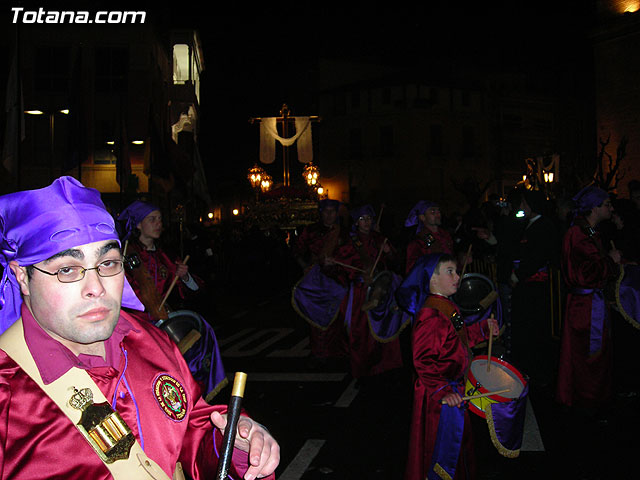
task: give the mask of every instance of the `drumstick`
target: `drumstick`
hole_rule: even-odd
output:
[[[386,244],[387,240],[387,238],[386,237],[383,241],[383,242],[378,253],[378,255],[370,271],[369,275],[372,276],[383,252],[383,250]]]
[[[463,265],[459,281],[459,285],[460,284],[465,273],[465,272],[468,262],[471,252],[472,248],[472,244],[470,244],[467,251]]]
[[[476,395],[466,396],[462,397],[463,402],[464,401],[473,400],[477,398],[481,398],[485,397],[499,394],[504,393],[511,391],[511,389],[502,389],[504,390],[499,390],[485,393]]]
[[[384,210],[385,204],[384,206],[384,202],[381,206],[380,211],[377,218],[376,225],[376,230],[379,231],[380,223],[382,214]]]
[[[178,278],[177,274],[173,279],[171,284],[158,308],[158,311],[162,310],[162,308],[170,294],[175,285],[176,282]],[[189,259],[189,255],[187,255],[182,263],[182,264],[186,265],[186,264]]]
[[[129,239],[125,240],[124,248],[123,249],[122,256],[125,257],[126,255],[126,253],[128,245],[128,240]]]
[[[363,272],[366,271],[357,267],[352,266],[348,264],[347,264],[334,260],[333,263],[335,264],[343,267],[352,269],[358,271]]]
[[[490,325],[489,332],[488,349],[488,353],[487,372],[489,372],[490,371],[491,363],[492,343],[493,339],[493,330]],[[491,317],[492,320],[494,318],[494,314],[492,312]]]
[[[227,424],[224,433],[216,478],[216,480],[225,480],[231,463],[233,452],[237,426],[241,411],[241,403],[244,393],[247,375],[242,372],[236,372],[231,395],[229,402],[227,413]]]
[[[466,396],[462,397],[462,401],[474,400],[474,399],[486,397],[499,394],[504,393],[511,391],[511,389],[504,389],[502,390],[498,390],[475,395]],[[445,404],[445,402],[441,400],[441,404]]]

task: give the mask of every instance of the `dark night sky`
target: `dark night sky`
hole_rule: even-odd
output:
[[[578,77],[592,74],[581,72],[588,63],[589,50],[586,33],[590,20],[584,5],[578,10],[547,0],[532,2],[489,2],[441,7],[432,6],[435,2],[420,2],[426,6],[403,0],[391,2],[382,9],[374,2],[265,2],[257,6],[242,2],[213,2],[204,8],[190,3],[143,0],[78,2],[74,0],[63,0],[58,2],[46,2],[46,9],[107,10],[146,10],[149,16],[167,27],[198,28],[203,42],[205,69],[202,79],[202,154],[216,183],[242,178],[248,167],[257,159],[258,127],[248,123],[249,117],[277,115],[281,104],[288,103],[296,115],[316,114],[313,98],[306,86],[318,58],[337,58],[348,61],[376,62],[404,68],[419,68],[430,75],[463,70],[471,66],[486,70],[505,69],[528,72],[568,72],[570,76]],[[33,2],[16,0],[11,6],[28,6]]]
[[[306,98],[300,91],[309,69],[317,58],[336,58],[344,60],[377,62],[405,68],[419,68],[431,75],[453,70],[461,71],[472,66],[482,71],[501,70],[522,71],[536,76],[561,76],[575,82],[588,74],[590,49],[587,40],[589,12],[560,7],[556,4],[542,1],[532,6],[516,2],[472,7],[416,7],[413,3],[393,2],[395,9],[375,10],[370,3],[359,6],[332,5],[325,2],[309,7],[293,5],[289,8],[270,4],[241,15],[240,9],[247,10],[246,6],[221,8],[214,16],[185,11],[172,15],[173,24],[194,27],[199,30],[204,44],[205,70],[202,96],[203,126],[210,134],[201,139],[203,156],[210,161],[215,156],[215,181],[243,177],[246,170],[257,159],[258,127],[247,123],[250,116],[277,116],[280,106],[286,102],[298,115],[318,113],[300,109],[313,109],[314,105],[300,105]],[[241,142],[234,147],[228,140]]]

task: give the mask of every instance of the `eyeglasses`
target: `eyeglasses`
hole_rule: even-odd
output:
[[[86,268],[79,266],[68,266],[59,268],[56,272],[53,273],[45,271],[33,265],[34,268],[40,272],[53,276],[57,276],[58,280],[62,283],[71,283],[79,281],[83,279],[87,271],[95,270],[100,277],[111,277],[123,272],[123,260],[107,260],[92,268]]]

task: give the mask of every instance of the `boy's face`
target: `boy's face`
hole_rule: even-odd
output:
[[[148,214],[136,227],[141,231],[141,235],[155,240],[159,239],[162,233],[162,215],[160,211],[156,210]]]
[[[357,222],[357,227],[360,232],[364,234],[366,234],[370,233],[372,226],[372,217],[368,215],[364,215],[360,217],[359,218]]]
[[[456,293],[458,288],[459,278],[460,278],[456,270],[456,263],[453,261],[448,261],[441,264],[434,272],[430,280],[429,289],[431,293],[449,297]]]

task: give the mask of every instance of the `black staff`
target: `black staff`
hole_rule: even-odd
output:
[[[244,393],[247,374],[242,372],[236,372],[231,395],[229,402],[227,414],[227,423],[223,439],[216,480],[225,480],[231,463],[236,434],[237,424],[240,416],[241,408],[241,403]]]

